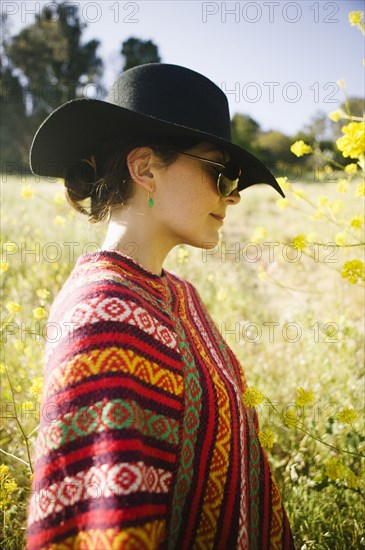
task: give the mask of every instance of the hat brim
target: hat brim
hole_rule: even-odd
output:
[[[241,166],[241,175],[238,187],[239,191],[255,184],[263,183],[271,186],[284,197],[284,193],[268,168],[258,159],[247,151],[228,141],[211,134],[162,120],[103,101],[90,99],[76,99],[63,104],[50,114],[39,128],[33,140],[30,151],[30,166],[33,174],[43,176],[64,178],[69,168],[96,153],[100,145],[114,140],[127,138],[133,140],[144,138],[162,139],[169,138],[191,138],[211,142],[227,152]]]

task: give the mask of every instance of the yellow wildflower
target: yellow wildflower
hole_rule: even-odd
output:
[[[323,210],[320,208],[316,210],[311,216],[312,219],[321,219],[319,218],[323,217]]]
[[[53,221],[54,225],[60,226],[64,226],[66,222],[65,218],[62,216],[56,216]]]
[[[14,478],[11,478],[6,482],[5,487],[7,492],[10,493],[15,491],[18,487],[18,486]]]
[[[356,420],[357,416],[357,412],[354,409],[350,408],[347,408],[340,410],[336,415],[337,420],[342,423],[349,423],[349,424]]]
[[[35,398],[41,393],[43,389],[44,379],[41,375],[40,377],[35,377],[33,381],[33,383],[29,391]]]
[[[362,215],[363,216],[358,216],[352,219],[350,223],[350,226],[355,229],[361,229],[361,228],[364,223],[364,216]]]
[[[8,262],[5,262],[1,261],[0,264],[0,268],[1,272],[6,272],[7,270],[8,272],[9,266]]]
[[[338,109],[338,110],[332,112],[328,115],[331,120],[335,122],[338,122],[345,114],[345,113],[342,109]]]
[[[283,190],[284,191],[288,191],[291,189],[291,185],[286,176],[284,177],[280,177],[276,178],[278,183]]]
[[[365,281],[364,272],[364,263],[360,260],[354,259],[356,260],[347,261],[343,264],[341,274],[341,278],[347,278],[351,284],[357,284],[358,280]]]
[[[23,351],[25,343],[20,340],[21,339],[16,339],[14,342],[14,348],[18,353]]]
[[[11,502],[12,494],[18,487],[16,482],[14,478],[9,475],[9,467],[1,463],[0,468],[0,509],[5,510]]]
[[[336,190],[339,192],[345,193],[347,192],[349,187],[349,183],[347,179],[343,178],[341,178],[338,183],[336,187]]]
[[[304,199],[308,197],[307,196],[305,192],[301,189],[297,189],[293,190],[293,195],[299,198],[300,198]]]
[[[341,79],[336,82],[340,89],[341,87],[341,89],[345,88],[345,86],[346,84],[344,79]]]
[[[357,490],[359,487],[359,480],[352,470],[348,469],[347,472],[346,476],[346,480],[347,486],[351,489]]]
[[[188,260],[189,256],[189,252],[184,248],[183,247],[179,247],[176,254],[176,259],[179,264],[185,264]]]
[[[261,404],[263,400],[264,396],[258,389],[252,386],[253,387],[247,387],[246,390],[243,395],[243,401],[245,405],[250,407],[254,407]]]
[[[336,214],[342,210],[343,208],[343,201],[341,200],[336,200],[338,201],[333,201],[333,202],[329,204],[329,206],[334,214]]]
[[[347,472],[346,468],[341,459],[340,459],[336,457],[332,457],[327,461],[325,466],[327,475],[331,480],[342,479],[346,476]]]
[[[347,235],[344,233],[337,233],[335,237],[335,243],[339,246],[344,246],[347,242]]]
[[[41,307],[41,306],[34,309],[33,310],[33,315],[35,319],[39,320],[44,319],[47,315],[44,307]]]
[[[21,193],[21,197],[25,199],[32,199],[34,196],[34,191],[32,187],[28,184],[27,185],[23,185]]]
[[[300,387],[296,389],[297,396],[295,402],[296,405],[301,407],[307,405],[305,404],[309,404],[313,403],[314,399],[314,395],[313,391],[308,391],[301,387]]]
[[[30,359],[32,358],[34,352],[33,351],[31,346],[24,346],[24,355]]]
[[[277,199],[276,203],[279,208],[282,209],[286,209],[289,205],[288,199],[286,198],[279,198],[281,199]]]
[[[4,464],[0,464],[0,480],[2,481],[8,473],[9,472],[9,468],[8,466]]]
[[[365,184],[364,182],[360,182],[357,188],[356,195],[354,196],[358,197],[365,196]]]
[[[274,434],[270,429],[266,429],[264,430],[260,430],[258,435],[260,443],[261,443],[262,447],[264,447],[270,449],[272,448],[275,440],[274,435]]]
[[[20,311],[21,309],[21,305],[15,302],[11,301],[9,301],[6,305],[6,307],[10,313],[15,313]]]
[[[57,192],[54,196],[54,202],[59,205],[63,204],[64,200],[64,194],[60,192]]]
[[[266,280],[267,278],[267,273],[265,269],[261,266],[259,266],[258,274],[258,278],[261,280]]]
[[[299,421],[299,419],[296,414],[296,412],[292,409],[288,409],[283,415],[283,421],[285,425],[291,429],[295,428]]]
[[[225,289],[221,288],[220,288],[217,293],[217,301],[225,301],[228,296],[228,292]]]
[[[5,242],[4,242],[2,246],[4,251],[4,252],[9,253],[13,253],[16,249],[16,243],[9,241]]]
[[[307,242],[310,243],[315,243],[317,240],[317,234],[315,232],[311,232],[307,234]]]
[[[259,226],[254,229],[251,239],[254,242],[259,242],[263,239],[267,237],[267,231],[263,226]]]
[[[329,206],[329,200],[327,196],[322,195],[320,196],[319,196],[317,200],[317,204],[320,206]]]
[[[307,245],[306,236],[302,234],[299,235],[293,238],[292,243],[291,243],[294,248],[300,251],[306,248]]]
[[[49,296],[50,292],[46,289],[37,289],[36,293],[38,297],[44,300]]]
[[[347,165],[346,165],[344,169],[344,171],[348,174],[355,174],[357,171],[357,164],[355,163],[351,163]]]
[[[22,390],[21,384],[20,386],[19,384],[14,387],[14,388],[17,393],[20,393]]]
[[[0,373],[4,373],[6,369],[5,366],[6,365],[2,362],[0,362]]]
[[[313,152],[313,150],[311,146],[307,144],[305,144],[303,140],[300,140],[295,142],[295,143],[291,145],[290,150],[292,153],[298,157],[300,157],[306,154],[309,154]]]
[[[344,157],[357,158],[364,153],[365,145],[365,141],[364,122],[351,122],[340,130],[345,134],[342,138],[337,139],[336,144],[338,148],[341,152]]]
[[[360,24],[363,16],[363,12],[361,11],[351,11],[348,16],[351,26],[356,26]]]

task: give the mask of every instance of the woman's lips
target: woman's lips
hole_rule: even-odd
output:
[[[224,217],[218,215],[212,214],[210,215],[222,223],[224,222]]]

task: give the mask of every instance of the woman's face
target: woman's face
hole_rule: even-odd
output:
[[[184,244],[204,248],[213,248],[219,241],[219,230],[223,225],[228,206],[239,204],[240,198],[237,190],[228,197],[221,197],[217,189],[217,176],[220,168],[184,155],[178,155],[176,161],[166,168],[158,169],[155,189],[153,193],[154,205],[151,210],[151,214],[159,224],[161,231],[161,238],[170,239],[171,245]],[[222,152],[210,144],[201,144],[184,152],[199,156],[223,164],[229,160],[229,155]]]

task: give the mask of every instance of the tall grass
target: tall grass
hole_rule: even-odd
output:
[[[332,480],[326,475],[325,465],[330,457],[339,456],[337,449],[353,452],[339,454],[359,479],[364,466],[358,455],[365,451],[361,414],[364,396],[363,345],[362,335],[364,303],[363,288],[343,281],[339,274],[340,265],[351,252],[334,248],[315,250],[296,261],[292,250],[285,246],[293,235],[315,231],[320,234],[322,242],[328,242],[327,224],[308,216],[303,207],[282,211],[277,208],[275,192],[266,186],[256,186],[243,192],[241,203],[230,210],[219,247],[209,253],[188,247],[173,249],[164,267],[187,278],[196,286],[219,328],[243,365],[249,386],[256,386],[272,401],[279,412],[294,406],[296,388],[301,387],[314,392],[315,400],[302,412],[314,438],[299,430],[287,428],[266,401],[259,408],[261,426],[273,430],[276,440],[268,455],[278,481],[293,528],[298,548],[337,549],[365,548],[364,515],[364,484],[350,488],[344,479]],[[18,487],[11,492],[1,489],[3,535],[0,544],[3,549],[20,549],[24,542],[25,513],[29,487],[28,446],[31,453],[34,444],[39,412],[39,392],[34,381],[42,376],[47,312],[80,253],[95,250],[102,242],[106,227],[89,226],[86,220],[72,211],[56,194],[62,193],[62,185],[27,177],[35,192],[34,198],[21,198],[21,178],[8,177],[2,188],[2,234],[4,270],[2,280],[2,424],[0,433],[2,453],[1,461],[9,467],[9,475],[15,479]],[[335,183],[306,183],[305,192],[314,199],[324,193],[336,199]],[[335,419],[338,409],[351,407],[360,414],[354,424],[342,424]],[[252,235],[256,226],[265,226],[269,236],[253,245]],[[345,207],[350,213],[354,207],[353,195],[347,194]],[[20,304],[21,311],[11,311],[5,306],[10,302]]]

